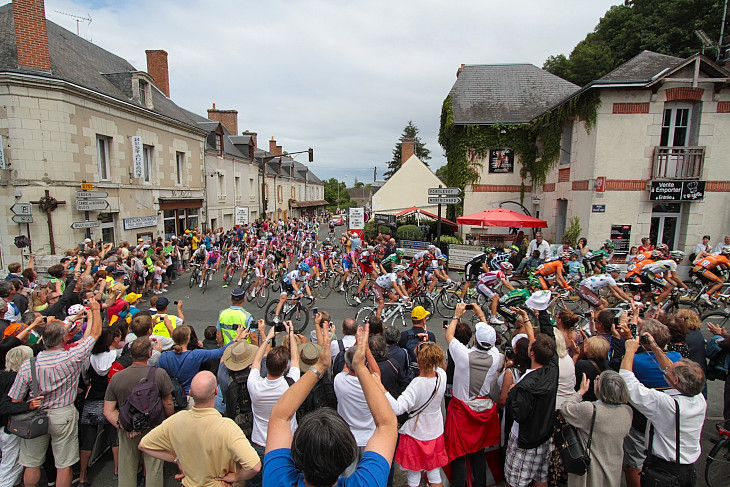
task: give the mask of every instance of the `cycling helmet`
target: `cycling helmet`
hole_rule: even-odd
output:
[[[406,271],[406,266],[402,265],[398,265],[394,267],[393,270],[395,273],[402,272]]]
[[[366,258],[370,256],[370,252],[366,250],[361,253],[361,257],[364,258]]]
[[[309,272],[310,270],[310,266],[307,264],[302,262],[302,263],[299,264],[298,269],[300,271]]]
[[[513,245],[509,247],[510,252],[514,252],[519,253],[520,250],[518,246],[514,245]]]
[[[396,251],[396,255],[400,257],[404,256],[405,252],[406,251],[402,248],[397,248]],[[730,246],[727,247],[730,249]]]
[[[328,243],[330,242],[330,238],[326,238],[324,241],[324,243]]]
[[[557,257],[553,257],[552,255],[550,256],[549,256],[545,259],[545,263],[548,263],[557,260]]]
[[[438,260],[441,261],[447,261],[448,259],[446,255],[442,254],[438,256]]]
[[[429,251],[434,250],[435,250],[438,248],[434,245],[429,245],[428,248]]]
[[[607,239],[604,244],[604,247],[608,249],[613,249],[615,248],[613,243],[611,240]]]
[[[607,264],[605,267],[606,274],[607,273],[620,272],[621,270],[619,266],[620,265],[612,264]]]
[[[653,250],[651,254],[651,258],[655,260],[658,259],[659,259],[662,257],[662,253],[658,250]]]
[[[723,254],[730,254],[730,245],[724,245],[723,247],[722,245],[721,252]]]
[[[513,265],[509,262],[505,261],[500,264],[501,269],[504,271],[513,269]]]
[[[484,252],[487,253],[495,253],[495,249],[490,247],[485,247]]]
[[[367,251],[371,252],[374,251],[374,247],[370,245],[367,246]]]
[[[676,250],[669,252],[669,257],[673,260],[674,260],[678,263],[684,259],[686,254],[682,251]]]
[[[312,255],[313,258],[318,258],[320,257],[320,253],[318,252],[313,252]]]
[[[362,250],[362,246],[358,245],[354,247],[355,252],[356,251],[360,251]]]
[[[656,246],[656,250],[660,251],[661,252],[668,252],[669,250],[669,248],[667,244],[661,243]]]
[[[266,258],[270,261],[276,260],[275,259],[274,255],[270,254],[266,256],[268,257]]]
[[[539,279],[533,274],[528,276],[527,280],[530,285],[534,287],[541,287],[542,285]]]
[[[568,252],[563,252],[559,257],[562,259],[569,259],[571,258],[571,254]]]

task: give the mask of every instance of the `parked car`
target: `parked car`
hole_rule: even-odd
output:
[[[336,226],[339,226],[344,225],[344,220],[342,216],[343,215],[336,215],[332,217],[330,221]]]

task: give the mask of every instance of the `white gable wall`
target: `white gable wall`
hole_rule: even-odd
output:
[[[446,185],[424,164],[413,154],[401,167],[372,197],[372,211],[378,213],[394,214],[406,209],[415,206],[430,212],[436,213],[437,205],[428,205],[428,189]]]

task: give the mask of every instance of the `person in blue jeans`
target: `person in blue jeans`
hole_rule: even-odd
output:
[[[329,408],[321,408],[306,415],[299,424],[296,432],[292,436],[290,421],[311,390],[331,366],[330,334],[327,325],[324,330],[324,341],[318,362],[305,373],[284,394],[273,408],[269,422],[263,470],[263,487],[294,486],[309,487],[314,486],[385,487],[397,441],[397,421],[392,409],[376,381],[365,364],[365,357],[368,347],[369,325],[365,329],[359,328],[357,334],[356,350],[352,363],[376,426],[374,433],[366,445],[364,453],[353,475],[343,478],[338,478],[355,459],[358,453],[357,444],[347,424],[335,411]]]

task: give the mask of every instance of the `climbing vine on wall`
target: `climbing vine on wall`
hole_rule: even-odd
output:
[[[447,160],[446,182],[448,186],[462,188],[478,181],[482,164],[478,161],[487,159],[489,149],[511,148],[518,157],[521,164],[520,173],[522,180],[521,201],[524,197],[524,192],[526,180],[535,185],[544,185],[548,173],[559,161],[563,126],[568,119],[575,118],[584,121],[589,132],[595,124],[598,108],[600,104],[600,96],[597,90],[590,90],[547,112],[530,122],[514,125],[497,124],[489,125],[454,125],[452,105],[450,95],[445,99],[442,107],[439,142],[444,149]],[[463,204],[459,208],[452,206],[448,215],[452,218],[463,209]]]

